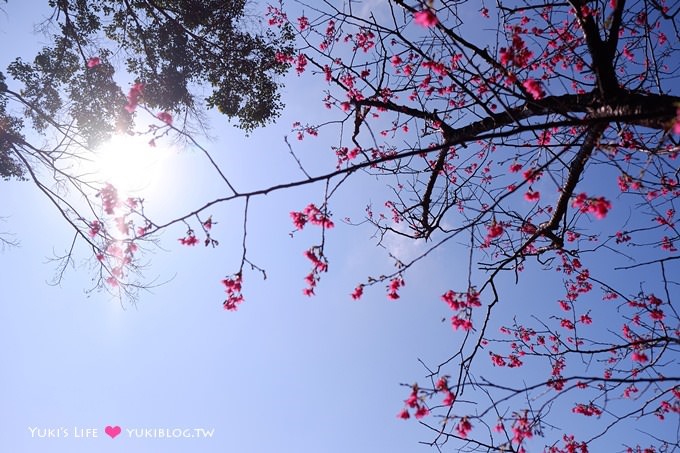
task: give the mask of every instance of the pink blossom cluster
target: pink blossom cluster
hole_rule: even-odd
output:
[[[532,426],[528,419],[526,410],[523,415],[519,416],[515,413],[515,419],[512,428],[513,437],[512,441],[520,447],[517,451],[519,452],[525,450],[521,446],[525,439],[529,439],[533,437]]]
[[[107,182],[104,187],[97,195],[101,198],[104,211],[107,215],[113,215],[115,211],[121,204],[119,199],[117,190],[114,186]]]
[[[195,246],[199,241],[197,237],[196,238],[195,233],[193,230],[189,229],[186,236],[178,239],[178,240],[182,245],[189,246]]]
[[[171,114],[170,113],[166,111],[161,111],[163,112],[159,112],[156,116],[157,118],[165,123],[169,126],[171,126],[173,122],[173,118]]]
[[[572,207],[579,209],[581,212],[593,214],[597,219],[603,219],[611,208],[611,203],[603,197],[590,197],[585,193],[581,193],[576,196],[572,202]]]
[[[222,280],[222,283],[225,287],[225,291],[227,295],[227,299],[223,302],[224,310],[237,311],[238,305],[244,301],[244,299],[241,293],[242,285],[242,274],[238,273],[232,277],[228,277]]]
[[[488,247],[494,239],[498,238],[503,234],[504,230],[503,224],[494,220],[487,228],[487,234],[484,242],[484,246]]]
[[[411,392],[409,396],[405,401],[406,406],[397,416],[402,419],[406,419],[410,418],[409,408],[415,409],[415,418],[421,419],[429,414],[429,410],[424,404],[419,396],[420,389],[417,384],[413,384]]]
[[[589,452],[587,444],[584,442],[580,442],[576,441],[574,435],[570,435],[564,434],[563,436],[564,448],[560,448],[556,446],[552,446],[547,449],[545,453],[587,453]]]
[[[503,66],[508,66],[513,65],[519,68],[524,68],[528,66],[530,60],[533,56],[533,52],[528,49],[525,42],[521,37],[519,33],[523,31],[523,27],[515,26],[512,33],[511,45],[509,48],[501,47],[499,51],[500,61]]]
[[[340,147],[335,149],[335,152],[338,160],[336,169],[340,169],[343,163],[348,162],[355,159],[359,154],[361,150],[357,147],[350,149],[347,147]],[[349,108],[349,103],[347,103],[347,104]]]
[[[396,300],[400,297],[398,293],[399,289],[405,285],[405,281],[399,276],[391,279],[388,288],[387,297],[391,300]]]
[[[308,222],[326,229],[333,228],[334,224],[330,219],[330,217],[325,214],[317,207],[313,204],[310,204],[299,212],[294,211],[290,212],[290,215],[294,225],[298,230],[302,230],[307,223]]]
[[[327,272],[328,268],[328,261],[322,253],[319,247],[312,247],[303,254],[311,261],[313,266],[311,271],[305,278],[305,280],[307,287],[303,289],[303,294],[307,296],[314,296],[314,289],[320,279],[320,272]]]
[[[282,10],[271,5],[268,5],[267,10],[265,15],[268,17],[268,25],[271,27],[275,27],[279,28],[283,26],[287,21],[287,15]]]
[[[305,15],[298,17],[297,21],[298,23],[298,29],[301,31],[308,29],[310,25],[309,20]]]
[[[359,284],[361,285],[356,286],[354,290],[351,294],[352,299],[355,300],[356,300],[360,299],[363,295],[363,291],[364,285],[363,285]]]
[[[461,329],[467,331],[471,330],[473,326],[472,322],[470,319],[470,313],[473,308],[481,307],[481,302],[479,298],[479,294],[474,289],[470,289],[464,293],[457,293],[451,290],[448,291],[440,297],[453,311],[457,312],[451,318],[452,327],[455,330]]]
[[[124,108],[130,113],[133,113],[136,109],[143,95],[144,83],[137,82],[131,87],[127,96],[127,103]]]
[[[545,95],[541,82],[531,78],[524,81],[522,85],[527,92],[536,100],[542,99]]]
[[[575,406],[572,410],[573,413],[580,414],[587,416],[598,416],[602,414],[602,410],[596,406],[591,401],[588,405],[580,403]]]
[[[100,65],[101,63],[101,59],[98,57],[92,57],[88,59],[86,65],[88,69],[91,69],[96,67]]]
[[[467,438],[473,427],[468,418],[467,417],[463,417],[459,422],[456,427],[456,431],[459,436],[463,438]]]
[[[444,397],[441,403],[446,406],[452,406],[455,401],[456,396],[449,387],[448,382],[448,376],[441,376],[438,380],[435,386],[435,391],[444,393]]]
[[[423,27],[430,28],[435,26],[440,22],[434,12],[429,9],[424,9],[414,13],[414,22],[419,25]]]
[[[89,223],[89,231],[88,233],[91,238],[94,238],[100,231],[102,227],[102,223],[97,220],[95,220]]]

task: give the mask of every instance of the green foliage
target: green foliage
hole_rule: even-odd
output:
[[[22,140],[23,138],[19,131],[20,131],[23,125],[21,119],[11,116],[7,111],[7,101],[5,97],[0,96],[0,178],[5,179],[15,178],[22,179],[24,172],[23,166],[12,153],[12,144],[17,140]],[[7,87],[4,74],[0,71],[0,93],[5,92]]]
[[[18,59],[8,66],[8,74],[22,84],[21,96],[26,115],[38,131],[43,131],[50,125],[74,125],[84,143],[95,145],[108,137],[113,131],[128,128],[132,118],[125,108],[128,84],[119,84],[114,78],[116,68],[122,64],[136,81],[144,84],[143,101],[148,108],[184,113],[193,111],[203,104],[216,108],[239,126],[247,131],[266,124],[277,117],[282,107],[277,79],[287,69],[287,65],[276,61],[276,52],[291,52],[290,37],[282,39],[266,33],[257,33],[247,29],[246,5],[245,0],[50,0],[49,5],[55,9],[52,21],[58,26],[51,44],[40,51],[31,63]],[[87,61],[94,57],[99,58],[99,64],[88,67]],[[197,92],[208,93],[204,98],[198,97]]]

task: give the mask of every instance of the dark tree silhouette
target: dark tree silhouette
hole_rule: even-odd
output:
[[[101,262],[101,281],[110,288],[129,289],[138,243],[179,224],[187,231],[180,243],[214,245],[211,207],[244,199],[242,265],[225,279],[225,309],[234,310],[242,303],[245,272],[265,272],[247,259],[248,206],[259,195],[317,183],[323,186],[323,202],[290,213],[295,228],[319,227],[320,242],[305,252],[311,263],[304,294],[313,295],[329,265],[323,244],[332,239],[332,197],[360,171],[384,181],[394,195],[381,208],[367,207],[366,221],[374,225],[380,242],[391,235],[425,243],[424,253],[408,261],[395,256],[395,272],[367,277],[350,296],[359,300],[370,286],[386,287],[387,298],[397,300],[411,268],[452,243],[469,244],[465,282],[442,282],[442,299],[451,309],[455,336],[450,356],[429,367],[426,382],[410,385],[400,418],[416,418],[433,433],[429,444],[441,450],[466,451],[672,451],[679,449],[677,433],[680,393],[678,358],[680,319],[674,299],[677,295],[676,201],[678,188],[678,58],[680,5],[659,0],[481,1],[388,1],[375,4],[350,1],[270,6],[267,15],[275,50],[262,56],[265,69],[293,67],[300,76],[323,77],[329,85],[319,104],[337,114],[337,120],[321,124],[295,124],[298,139],[325,133],[337,134],[337,165],[323,174],[310,174],[290,143],[289,148],[306,177],[248,192],[239,190],[221,170],[219,174],[230,189],[220,198],[206,202],[170,221],[158,222],[145,215],[141,199],[124,199],[111,184],[96,188],[103,212],[91,205],[90,216],[72,214],[62,201],[54,201]],[[134,48],[147,56],[128,65],[146,84],[134,86],[110,113],[112,120],[125,104],[129,113],[140,108],[170,110],[194,105],[170,75],[178,67],[174,47],[182,49],[169,18],[156,10],[167,2],[146,2],[135,16],[156,37],[168,32],[169,49],[146,51],[141,30]],[[557,300],[545,300],[534,317],[506,295],[507,275],[526,288],[527,297],[540,298],[525,273],[559,272],[565,291]],[[16,64],[12,74],[27,83],[26,103],[46,106],[30,115],[40,129],[61,106],[50,90],[29,91],[32,86],[45,87],[43,72]],[[223,89],[222,66],[202,67],[196,78]],[[215,94],[208,100],[230,114],[240,111],[227,95]],[[182,133],[167,115],[148,134]],[[60,6],[67,32],[79,9]],[[616,433],[639,432],[640,444],[628,445]],[[93,60],[92,65],[112,77],[112,67]],[[42,53],[48,63],[59,49],[58,45]],[[71,63],[82,68],[90,54],[85,53]],[[250,113],[262,110],[252,106],[241,119],[248,128]],[[189,43],[198,29],[185,25]],[[32,167],[15,151],[13,155],[30,171]],[[76,109],[70,115],[87,131]],[[297,47],[283,46],[294,33]],[[186,10],[167,8],[175,18]],[[102,106],[115,105],[102,94]],[[208,157],[209,151],[190,138]],[[92,131],[106,130],[92,123]]]

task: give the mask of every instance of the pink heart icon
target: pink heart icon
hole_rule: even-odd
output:
[[[106,426],[105,431],[105,433],[111,437],[112,439],[114,438],[120,434],[122,430],[120,426]]]

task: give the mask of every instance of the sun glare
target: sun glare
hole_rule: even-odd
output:
[[[141,137],[126,135],[117,135],[102,145],[95,151],[94,172],[97,182],[102,183],[110,183],[122,194],[126,196],[146,197],[157,190],[162,174],[163,164],[169,154],[169,149],[162,146],[151,146],[148,142],[148,137]]]

